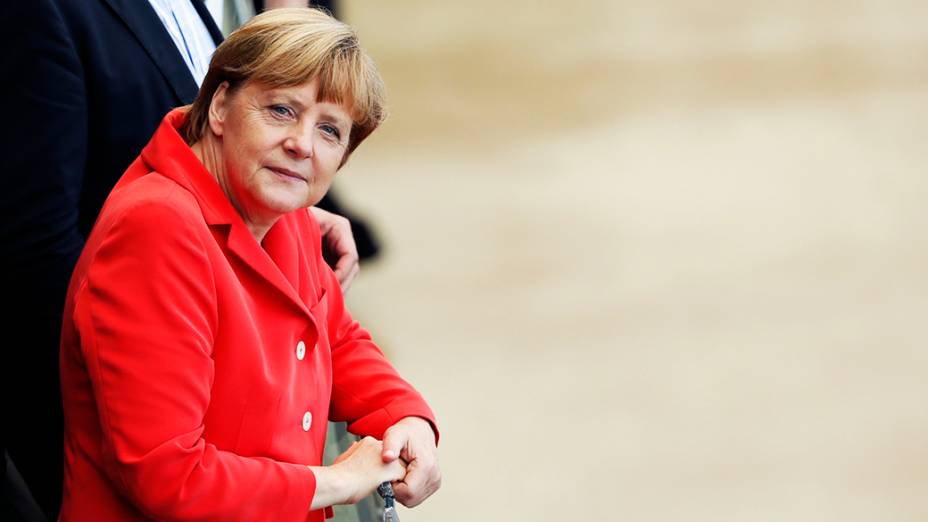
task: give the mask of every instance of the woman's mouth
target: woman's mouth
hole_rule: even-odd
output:
[[[289,181],[293,181],[306,182],[307,178],[294,171],[285,168],[277,167],[267,167],[268,169],[276,174],[280,177],[285,179]]]

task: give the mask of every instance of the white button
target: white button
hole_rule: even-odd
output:
[[[303,341],[299,341],[296,348],[296,355],[297,359],[302,361],[303,360],[305,356],[306,346],[304,342]]]
[[[309,431],[310,428],[312,423],[312,416],[311,412],[307,411],[304,415],[302,421],[302,427],[304,431]]]

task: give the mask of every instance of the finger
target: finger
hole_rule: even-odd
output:
[[[333,221],[330,228],[327,232],[326,236],[332,247],[339,256],[350,255],[356,260],[358,256],[356,243],[352,232],[351,223],[348,219],[338,216],[333,216]]]
[[[414,496],[419,496],[426,488],[429,477],[428,474],[428,470],[424,469],[419,463],[415,463],[407,467],[407,473],[403,480],[405,485]]]
[[[339,258],[336,263],[334,270],[339,283],[344,291],[348,285],[349,287],[356,274],[359,269],[359,264],[357,259],[352,257],[349,253]]]
[[[411,462],[407,468],[407,473],[403,480],[395,488],[396,499],[408,507],[413,507],[423,502],[441,487],[441,473],[437,461],[423,454],[419,459]]]
[[[389,476],[383,480],[394,481],[402,480],[407,473],[407,466],[401,459],[397,459],[387,464],[386,465],[388,470]]]
[[[416,491],[403,481],[397,481],[392,484],[396,500],[408,508],[412,508],[420,504],[424,499]],[[407,479],[409,474],[407,472]]]
[[[390,462],[399,458],[401,452],[407,443],[408,441],[408,434],[403,430],[388,429],[385,435],[383,443],[382,458],[384,462]]]
[[[322,236],[328,252],[334,255],[336,262],[333,268],[340,283],[343,283],[346,277],[352,278],[352,268],[358,264],[359,258],[355,241],[352,232],[350,221],[343,217],[323,210],[316,207],[309,208],[318,222]]]
[[[359,260],[356,246],[350,236],[350,228],[349,231],[343,231],[340,235],[334,231],[326,238],[331,240],[329,247],[338,258],[336,262],[334,270],[343,272],[347,272],[355,265],[357,265]]]
[[[345,278],[339,280],[340,285],[343,294],[347,293],[353,282],[359,274],[360,270],[360,265],[357,263],[355,263],[348,274]]]
[[[334,269],[335,274],[344,292],[351,283],[359,270],[359,260],[356,248],[352,240],[346,247],[347,241],[340,241],[335,245],[333,245],[332,249],[338,257]]]

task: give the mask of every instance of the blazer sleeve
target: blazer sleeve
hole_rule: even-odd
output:
[[[55,309],[55,322],[60,321],[61,307],[70,275],[84,240],[78,230],[78,209],[87,155],[87,100],[83,65],[77,53],[78,46],[57,5],[48,0],[4,2],[2,19],[11,21],[0,35],[0,44],[5,50],[0,56],[0,66],[10,74],[3,87],[5,137],[0,142],[0,169],[5,179],[4,188],[0,193],[0,204],[4,218],[0,224],[0,242],[3,246],[3,262],[12,266],[5,273],[12,285],[26,289],[35,297],[33,301]]]
[[[210,392],[214,374],[213,335],[217,323],[216,292],[203,238],[193,224],[200,217],[168,202],[145,203],[107,218],[105,232],[76,297],[74,318],[102,427],[106,471],[113,483],[149,517],[161,520],[259,520],[273,513],[278,520],[301,520],[307,518],[315,488],[315,478],[309,467],[262,458],[248,458],[220,449],[204,439],[204,416],[210,401]]]
[[[342,293],[336,277],[319,254],[317,261],[326,289],[328,312],[327,321],[332,352],[333,384],[330,419],[334,421],[346,421],[348,430],[359,435],[369,435],[382,440],[386,430],[404,417],[417,416],[429,421],[438,442],[439,434],[434,414],[422,396],[412,385],[402,378],[373,341],[369,333],[353,320],[345,305]]]

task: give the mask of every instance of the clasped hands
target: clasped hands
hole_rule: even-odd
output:
[[[429,423],[420,417],[406,417],[393,425],[386,431],[382,442],[370,437],[366,437],[356,442],[328,467],[312,467],[317,483],[312,508],[316,509],[336,504],[354,504],[370,494],[380,483],[388,481],[392,483],[396,500],[408,507],[415,507],[438,490],[441,484],[441,475],[438,463],[435,435]]]

